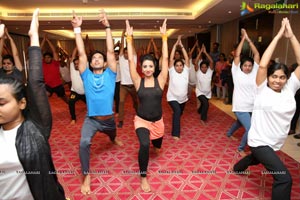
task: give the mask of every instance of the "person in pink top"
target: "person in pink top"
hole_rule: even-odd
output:
[[[219,61],[216,62],[215,69],[216,74],[215,77],[215,83],[217,95],[217,98],[222,98],[224,100],[225,100],[226,96],[226,89],[225,85],[222,84],[222,81],[221,74],[224,69],[226,69],[227,65],[227,63],[226,58],[224,53],[220,53],[219,57]],[[222,97],[221,96],[221,91],[222,93]]]

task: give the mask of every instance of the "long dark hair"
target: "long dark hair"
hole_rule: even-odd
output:
[[[275,71],[279,70],[283,70],[284,74],[286,75],[287,79],[290,77],[290,73],[288,68],[285,64],[281,63],[275,63],[271,65],[270,65],[267,71],[267,77],[272,76],[270,75],[274,74]]]
[[[146,54],[140,57],[140,63],[142,68],[143,61],[144,62],[146,60],[152,61],[154,65],[155,68],[156,64],[156,61],[153,55],[149,54]]]
[[[0,77],[0,85],[2,85],[6,84],[10,86],[11,86],[12,90],[11,91],[12,95],[16,100],[18,103],[22,98],[26,98],[26,89],[23,83],[17,79],[16,79],[12,77]],[[27,109],[24,109],[22,112],[24,116],[27,110]]]
[[[242,67],[244,63],[248,61],[252,63],[253,66],[254,64],[254,59],[250,57],[242,57],[240,67],[242,71],[243,71]]]

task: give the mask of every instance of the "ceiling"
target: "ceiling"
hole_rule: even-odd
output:
[[[162,23],[163,19],[167,18],[168,36],[174,38],[179,35],[183,35],[183,37],[192,36],[196,33],[202,32],[207,30],[212,26],[218,24],[222,24],[241,17],[241,10],[242,0],[126,0],[42,0],[1,0],[0,10],[0,18],[2,23],[4,23],[10,32],[25,35],[27,35],[32,13],[35,8],[40,8],[40,29],[44,35],[47,31],[50,39],[72,39],[74,36],[70,21],[72,17],[72,10],[75,10],[78,16],[83,16],[83,21],[82,30],[83,34],[89,34],[89,38],[103,38],[105,33],[103,27],[97,20],[100,8],[104,8],[107,13],[113,32],[113,37],[120,37],[122,31],[125,27],[125,20],[129,19],[131,24],[134,28],[134,34],[136,38],[140,38],[159,37],[159,27]],[[259,0],[260,3],[267,2],[274,2],[274,0]],[[252,3],[259,1],[253,0],[246,1]]]

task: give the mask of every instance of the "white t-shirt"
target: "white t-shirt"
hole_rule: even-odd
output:
[[[176,101],[181,104],[182,103],[186,102],[188,99],[188,95],[187,97],[188,91],[189,72],[189,68],[185,65],[184,66],[182,73],[177,73],[174,67],[169,68],[169,81],[167,95],[167,101]]]
[[[290,124],[296,109],[296,103],[294,97],[297,90],[300,86],[300,82],[293,72],[290,78],[280,93],[276,92],[267,86],[267,80],[261,85],[257,88],[257,94],[255,99],[253,111],[252,115],[251,126],[248,135],[248,145],[252,147],[265,146],[269,146],[276,151],[280,149],[284,143],[285,140],[288,135]]]
[[[199,68],[196,73],[197,82],[196,85],[196,97],[197,97],[201,95],[207,96],[205,97],[209,99],[211,98],[211,83],[212,79],[213,71],[212,69],[208,68],[206,73],[204,74]]]
[[[192,59],[190,59],[190,63],[189,78],[189,85],[196,85],[197,81],[195,67],[192,61]],[[197,64],[199,68],[199,64],[203,61],[201,60],[203,59],[199,60]]]
[[[77,92],[76,93],[81,95],[85,94],[83,83],[81,78],[79,70],[75,70],[75,67],[73,62],[71,62],[70,65],[70,71],[72,84],[71,91]],[[88,68],[88,65],[87,66]]]
[[[124,55],[120,55],[119,57],[120,71],[121,81],[121,85],[131,85],[133,84],[130,74],[129,63],[127,59],[125,59]],[[134,62],[137,63],[137,57],[135,54],[134,58]]]
[[[0,199],[19,199],[34,200],[32,195],[26,178],[25,173],[17,173],[24,171],[24,170],[19,160],[15,144],[16,139],[17,131],[21,124],[13,129],[6,131],[5,132],[1,126],[0,131]]]
[[[241,69],[240,67],[240,63],[236,66],[233,61],[231,70],[234,84],[233,100],[232,109],[233,112],[252,112],[253,108],[255,95],[256,91],[256,78],[258,67],[259,67],[257,63],[255,61],[254,63],[252,71],[248,74],[244,73]]]
[[[62,79],[66,82],[70,82],[71,80],[70,75],[70,71],[68,67],[64,66],[65,67],[60,66],[60,68],[59,68]]]
[[[197,80],[196,79],[196,74],[195,67],[192,61],[192,59],[190,59],[190,63],[189,78],[189,85],[196,85]]]
[[[116,82],[120,82],[121,81],[121,77],[120,72],[121,74],[120,69],[120,65],[119,61],[117,61],[116,70],[117,68],[116,73],[117,73],[116,78]]]

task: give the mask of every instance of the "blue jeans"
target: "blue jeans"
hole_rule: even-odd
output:
[[[239,120],[236,120],[231,126],[227,133],[228,138],[229,137],[233,135],[235,131],[237,131],[242,125]]]
[[[181,103],[181,104],[176,101],[168,101],[168,102],[171,107],[173,111],[172,128],[172,136],[180,137],[180,128],[181,130],[180,124],[180,120],[181,116],[183,113],[185,105],[185,103]]]
[[[272,200],[290,200],[291,191],[292,185],[292,178],[288,170],[272,148],[268,146],[260,146],[256,147],[250,147],[251,153],[245,157],[240,160],[239,162],[234,165],[234,171],[238,173],[246,170],[249,166],[254,165],[258,165],[260,162],[267,169],[266,173],[270,172],[272,175],[274,180],[272,188]],[[263,170],[262,173],[265,173]]]
[[[243,135],[242,139],[238,148],[239,151],[243,151],[245,149],[247,142],[248,131],[249,131],[251,123],[251,112],[235,112],[236,118],[237,116],[237,121],[234,122],[230,129],[227,133],[227,136],[230,137],[239,127],[243,126],[245,129],[245,131]]]

